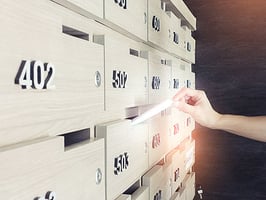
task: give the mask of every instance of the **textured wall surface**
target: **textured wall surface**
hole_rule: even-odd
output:
[[[194,35],[197,42],[196,64],[193,69],[196,73],[196,80],[197,88],[205,90],[213,106],[221,113],[228,113],[248,115],[266,115],[266,1],[264,0],[192,0],[184,0],[193,13],[197,18],[197,30]],[[196,161],[197,183],[202,185],[204,190],[204,199],[217,200],[237,200],[266,199],[266,144],[250,140],[236,136],[220,131],[209,130],[198,126],[195,135],[196,139]]]

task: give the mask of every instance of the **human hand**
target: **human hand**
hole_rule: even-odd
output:
[[[219,119],[222,116],[214,110],[209,101],[205,92],[200,90],[196,90],[188,88],[182,88],[173,98],[174,104],[179,110],[189,114],[194,118],[196,122],[202,125],[210,128],[214,128],[216,123]]]

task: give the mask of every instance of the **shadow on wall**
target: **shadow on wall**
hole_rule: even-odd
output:
[[[242,0],[228,1],[230,0],[216,1],[209,0],[199,1],[186,0],[186,2],[194,14],[197,18],[197,24],[198,30],[194,33],[197,40],[196,63],[193,70],[196,72],[197,88],[204,89],[215,107],[221,112],[228,112],[249,115],[257,115],[266,114],[266,83],[265,79],[266,73],[266,39],[266,17],[265,13],[266,7],[266,0]]]
[[[196,63],[193,69],[196,73],[196,82],[197,88],[205,90],[212,104],[216,110],[222,113],[228,113],[246,115],[266,115],[266,19],[266,0],[236,0],[232,1],[228,0],[217,1],[209,0],[200,1],[190,0],[184,0],[193,13],[197,18],[197,31],[193,34],[197,41],[196,58]],[[217,200],[225,200],[266,199],[266,193],[265,189],[266,181],[266,144],[239,137],[220,131],[216,131],[197,126],[194,136],[196,137],[196,164],[195,169],[197,173],[196,182],[202,185],[205,193],[204,199]]]
[[[197,185],[201,185],[204,191],[203,200],[210,200],[263,200],[266,196],[265,186],[266,180],[266,165],[265,161],[266,153],[266,144],[260,142],[252,141],[248,139],[238,137],[222,131],[209,130],[209,129],[197,126],[194,136],[196,140],[196,163],[195,167],[196,175],[196,181]],[[196,196],[195,200],[199,200],[199,196]]]

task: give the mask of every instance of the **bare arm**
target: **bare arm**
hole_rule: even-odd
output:
[[[220,119],[214,124],[212,128],[214,129],[218,129],[227,131],[235,134],[241,136],[260,141],[266,142],[266,116],[261,116],[249,117],[237,115],[221,115]]]
[[[241,136],[260,141],[266,142],[266,116],[248,117],[244,116],[236,115],[221,114],[215,111],[211,105],[204,91],[196,90],[184,88],[177,93],[173,99],[176,103],[176,107],[180,110],[189,114],[200,124],[209,128],[214,129],[218,129],[227,131],[235,134]]]

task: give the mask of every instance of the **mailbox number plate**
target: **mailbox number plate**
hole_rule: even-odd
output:
[[[37,61],[23,60],[20,65],[19,69],[15,78],[15,84],[21,85],[22,89],[29,89],[29,88],[41,90],[39,89],[55,89],[55,85],[53,83],[54,78],[55,74],[55,68],[53,64],[49,63],[44,63],[40,61]]]

